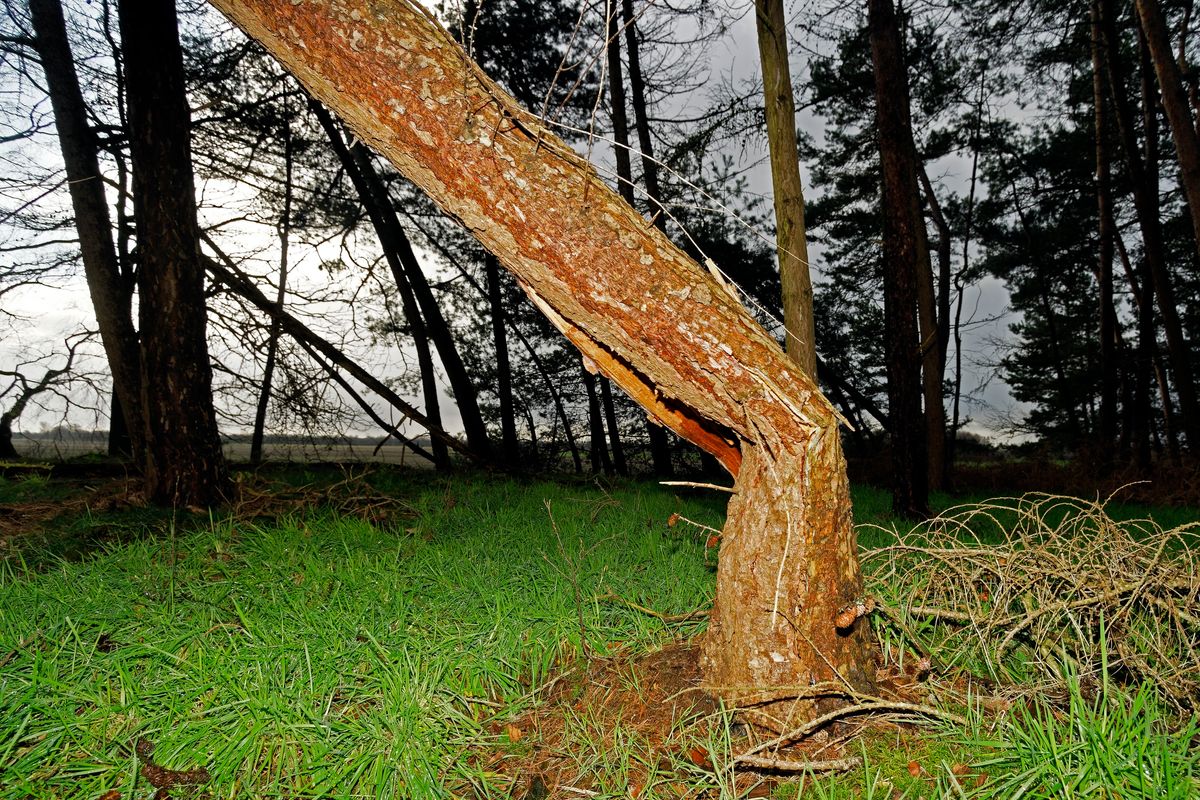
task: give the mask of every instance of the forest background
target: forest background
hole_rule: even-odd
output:
[[[1155,57],[1134,9],[1102,3],[912,3],[899,8],[920,186],[932,318],[941,350],[935,383],[942,408],[947,465],[929,468],[933,486],[949,483],[957,443],[970,432],[993,441],[1031,443],[1056,456],[1101,454],[1103,464],[1148,466],[1186,453],[1200,323],[1195,234],[1186,199],[1188,181],[1164,107]],[[204,4],[181,4],[198,207],[209,264],[240,271],[242,292],[216,281],[205,290],[215,409],[223,433],[333,438],[388,429],[438,450],[391,402],[385,389],[473,447],[499,440],[509,462],[614,472],[702,467],[678,442],[666,457],[637,408],[590,371],[475,243],[381,162],[374,160],[261,51]],[[716,265],[769,330],[783,337],[752,7],[737,3],[624,4],[614,50],[603,3],[530,3],[513,0],[438,9],[483,67],[617,181],[625,148],[632,200],[691,253]],[[885,450],[889,418],[879,157],[874,120],[876,98],[865,7],[797,2],[786,7],[814,275],[816,335],[823,387],[852,426],[844,433],[852,457]],[[12,431],[112,427],[111,450],[126,447],[112,418],[112,386],[85,289],[49,98],[33,52],[31,23],[22,3],[6,3],[2,291],[5,425]],[[125,68],[110,3],[66,3],[66,22],[110,203],[114,248],[133,314],[137,262],[124,103]],[[1187,61],[1194,35],[1190,3],[1158,8],[1193,132],[1197,76]],[[263,309],[272,301],[384,386],[363,389],[305,340],[287,334]],[[614,63],[626,78],[620,123],[614,113]]]

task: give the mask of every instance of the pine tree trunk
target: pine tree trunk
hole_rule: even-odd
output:
[[[1098,428],[1096,442],[1100,459],[1106,468],[1111,461],[1112,450],[1117,438],[1117,412],[1118,368],[1116,348],[1118,332],[1114,295],[1113,266],[1116,235],[1112,209],[1110,156],[1108,150],[1109,121],[1107,104],[1104,92],[1101,22],[1098,0],[1091,0],[1091,51],[1093,74],[1094,127],[1096,144],[1096,189],[1098,224],[1098,255],[1097,278],[1099,293],[1099,327],[1101,386]]]
[[[885,331],[891,445],[894,465],[893,506],[896,513],[912,518],[928,516],[928,479],[927,424],[921,409],[922,386],[917,314],[918,272],[927,261],[926,232],[920,210],[916,155],[912,137],[907,78],[902,58],[900,33],[892,0],[869,0],[869,28],[874,64],[877,131],[883,178],[882,188]]]
[[[585,366],[581,372],[588,401],[587,406],[590,438],[589,453],[592,473],[599,474],[611,475],[613,471],[613,465],[606,445],[604,419],[598,392],[596,386],[596,376]]]
[[[204,269],[201,263],[190,151],[190,115],[185,94],[182,57],[173,0],[120,0],[119,15],[128,90],[129,133],[134,182],[134,203],[140,260],[138,272],[142,410],[145,435],[145,478],[148,495],[155,503],[201,507],[216,505],[228,497],[231,487],[222,454],[213,406],[212,373],[207,350]]]
[[[1133,187],[1135,209],[1142,235],[1147,267],[1153,278],[1153,295],[1157,300],[1167,341],[1169,362],[1176,379],[1189,447],[1195,449],[1200,441],[1200,411],[1197,407],[1189,350],[1183,332],[1165,259],[1159,208],[1157,171],[1156,166],[1147,164],[1138,148],[1132,105],[1125,90],[1124,75],[1121,67],[1112,0],[1100,0],[1101,32],[1104,39],[1105,72],[1115,114],[1122,147]],[[1153,92],[1145,85],[1150,68],[1143,56],[1143,92],[1147,109],[1145,117],[1148,123],[1155,117]],[[1152,145],[1152,136],[1147,133],[1146,142]],[[1157,128],[1156,120],[1150,127]]]
[[[943,388],[944,382],[946,351],[949,331],[950,231],[922,163],[917,163],[917,175],[935,226],[938,230],[939,282],[935,288],[928,235],[924,238],[922,263],[918,269],[918,311],[921,346],[923,404],[926,423],[927,449],[929,464],[929,489],[942,491],[946,482],[946,419]]]
[[[516,430],[515,409],[512,387],[512,376],[505,327],[505,312],[502,300],[499,262],[490,253],[485,256],[485,266],[494,346],[496,358],[497,392],[499,398],[502,438],[502,458],[508,466],[514,467],[520,464],[520,449]]]
[[[295,3],[290,0],[215,0],[215,4],[275,54],[316,96],[342,114],[351,126],[468,229],[514,274],[535,305],[608,377],[663,424],[714,455],[737,480],[721,548],[716,601],[703,651],[707,681],[735,703],[748,686],[805,686],[840,679],[869,690],[876,649],[867,624],[846,619],[844,609],[861,595],[861,582],[836,414],[808,377],[800,373],[736,299],[605,185],[594,169],[481,73],[427,11],[408,0],[349,0]]]
[[[599,382],[601,402],[611,450],[612,468],[617,475],[625,476],[629,475],[616,414],[615,403],[610,383],[607,378],[599,377]]]
[[[787,51],[787,32],[783,0],[755,0],[758,47],[762,72],[765,115],[774,198],[777,256],[781,283],[786,339],[785,351],[808,376],[816,378],[815,322],[813,316],[813,292],[810,278],[802,185],[798,160],[794,97]]]
[[[60,0],[30,0],[29,7],[35,34],[35,45],[45,74],[73,207],[85,274],[101,338],[113,380],[113,392],[120,401],[112,406],[124,415],[123,427],[129,433],[131,450],[140,465],[144,449],[144,431],[140,393],[140,371],[137,333],[133,324],[128,296],[113,243],[112,227],[98,159],[98,142],[87,118],[87,112],[66,33]],[[110,429],[121,427],[110,421]]]
[[[1179,66],[1172,53],[1169,34],[1157,0],[1136,0],[1135,5],[1157,78],[1162,102],[1175,146],[1179,165],[1179,178],[1186,196],[1196,243],[1200,249],[1200,143]]]
[[[273,318],[269,327],[266,360],[252,434],[249,460],[251,464],[256,465],[262,462],[266,420],[270,400],[281,332],[281,328],[278,318]],[[293,144],[291,127],[289,119],[284,126],[285,156],[284,206],[277,230],[280,241],[280,261],[276,303],[279,308],[284,307],[289,266],[289,250],[291,226],[291,211],[293,196]]]
[[[336,122],[326,108],[311,98],[308,106],[324,131],[331,147],[353,185],[370,219],[384,253],[401,301],[401,308],[413,339],[420,373],[425,414],[430,425],[440,429],[442,424],[438,383],[431,351],[428,333],[402,262],[402,254],[412,250],[399,243],[407,241],[407,237],[392,207],[379,197],[362,169],[363,161],[368,169],[373,169],[365,152],[358,159],[344,140]],[[431,438],[430,445],[435,465],[440,471],[450,468],[449,452],[445,441],[436,436]],[[352,149],[359,149],[361,145],[354,145]]]

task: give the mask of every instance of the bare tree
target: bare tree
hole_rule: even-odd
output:
[[[0,400],[8,401],[8,406],[0,414],[0,458],[14,459],[20,457],[13,443],[13,425],[41,394],[52,393],[71,401],[64,393],[72,377],[73,367],[79,346],[87,339],[85,335],[70,337],[64,342],[65,358],[61,367],[45,367],[40,378],[34,380],[27,374],[32,366],[46,360],[38,358],[19,363],[9,370],[0,369],[0,378],[8,378],[8,385],[0,390]]]

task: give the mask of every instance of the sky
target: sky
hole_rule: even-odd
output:
[[[1004,431],[1005,421],[1021,413],[1004,384],[993,376],[989,365],[997,359],[997,344],[1009,338],[1008,325],[1014,320],[1007,307],[1007,292],[999,282],[990,278],[969,289],[964,304],[964,317],[976,321],[966,328],[964,350],[964,392],[977,392],[977,401],[964,412],[975,421],[968,429],[996,439],[1012,438]],[[55,280],[53,285],[27,288],[4,298],[4,308],[17,313],[0,340],[0,367],[5,368],[42,352],[53,351],[70,332],[95,325],[82,272]],[[707,74],[711,80],[725,79],[736,85],[755,80],[759,70],[751,3],[730,4],[740,14],[726,36],[708,50]],[[771,192],[764,137],[747,140],[734,154],[748,175],[750,191],[769,197]],[[330,279],[316,267],[323,258],[339,255],[326,248],[293,248],[294,286],[314,288]],[[29,432],[63,423],[62,403],[50,397],[43,408],[33,408],[21,418],[18,428]],[[393,373],[412,361],[410,353],[397,352],[394,347],[375,347],[361,356],[383,374]],[[106,426],[104,401],[93,396],[68,415],[69,422],[87,428]],[[245,236],[250,250],[266,249],[257,256],[268,269],[274,255],[271,231],[246,223]],[[213,184],[199,184],[204,215],[210,222],[220,218],[224,187]],[[965,184],[966,165],[950,162],[935,165],[952,189]],[[702,92],[678,104],[676,109],[657,109],[656,114],[693,114],[708,97]],[[57,158],[56,144],[51,135],[42,136],[36,158],[48,163]],[[820,137],[821,121],[802,111],[797,123],[802,130]],[[800,84],[807,74],[807,57],[794,52],[792,60],[793,79]],[[607,170],[610,150],[600,141],[591,150],[602,171]],[[819,286],[822,268],[820,247],[812,248],[813,279]],[[443,403],[446,427],[456,430],[452,401],[446,396]],[[83,363],[91,374],[104,369],[97,351]],[[62,210],[70,207],[65,192],[47,201]],[[809,192],[807,169],[802,165],[802,177]],[[52,359],[44,363],[53,365],[61,362]]]

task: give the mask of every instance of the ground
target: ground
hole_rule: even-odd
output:
[[[880,697],[842,698],[867,710],[780,743],[698,692],[694,644],[713,589],[708,527],[720,527],[722,497],[646,483],[437,475],[385,467],[286,465],[239,473],[238,501],[219,515],[145,507],[131,478],[94,464],[65,469],[9,468],[0,485],[0,795],[43,797],[360,796],[511,798],[568,797],[656,798],[793,797],[806,785],[822,797],[1008,796],[1026,780],[1046,797],[1084,796],[1100,785],[1111,795],[1186,797],[1198,792],[1194,673],[1186,651],[1197,646],[1194,509],[1095,505],[1051,497],[979,504],[912,533],[886,516],[887,493],[859,486],[854,492],[874,608],[862,610],[881,638]],[[814,761],[843,767],[833,775],[804,775],[795,765]],[[930,614],[979,616],[971,626]],[[1062,788],[1067,772],[1093,782]],[[1113,597],[1097,589],[1104,574]]]

